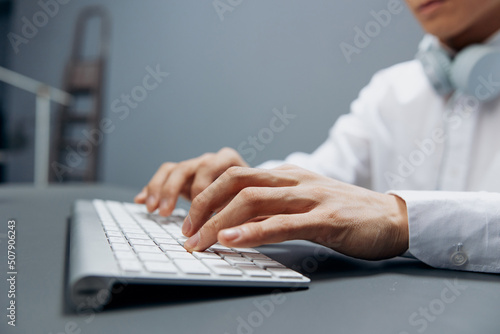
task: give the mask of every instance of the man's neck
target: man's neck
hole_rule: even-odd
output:
[[[479,44],[483,43],[491,37],[495,33],[500,30],[500,7],[498,10],[492,11],[488,13],[487,17],[485,17],[476,24],[467,29],[460,34],[456,36],[446,39],[440,39],[441,43],[458,52],[468,46],[474,44]]]

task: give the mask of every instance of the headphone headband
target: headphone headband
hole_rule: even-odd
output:
[[[457,54],[452,61],[451,55],[443,48],[436,37],[427,34],[419,45],[419,51],[415,57],[421,62],[424,71],[431,84],[438,94],[442,96],[446,96],[456,91],[467,95],[476,97],[479,101],[484,102],[490,101],[500,96],[500,49],[495,47],[479,44],[469,46]]]

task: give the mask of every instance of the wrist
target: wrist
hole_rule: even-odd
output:
[[[388,195],[393,197],[394,208],[393,212],[391,216],[393,223],[395,227],[395,236],[393,248],[393,256],[403,255],[409,248],[409,226],[407,209],[406,202],[400,197],[396,195]]]

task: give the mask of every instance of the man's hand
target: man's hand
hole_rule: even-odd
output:
[[[297,167],[289,165],[270,170],[241,167],[230,167],[212,183],[195,196],[191,208],[182,228],[183,233],[190,238],[185,242],[184,247],[191,251],[202,251],[218,241],[222,244],[231,247],[249,247],[295,239],[309,240],[323,245],[350,256],[366,259],[380,259],[392,257],[402,254],[407,250],[409,239],[407,211],[405,202],[399,197],[379,193],[324,177]]]
[[[193,199],[231,166],[248,166],[238,153],[234,149],[228,148],[224,148],[216,153],[208,153],[196,158],[178,163],[164,163],[158,170],[147,185],[143,189],[134,199],[136,203],[145,204],[151,213],[159,207],[159,215],[169,216],[175,208],[179,195],[189,200]]]

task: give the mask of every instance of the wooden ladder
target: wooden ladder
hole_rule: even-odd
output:
[[[69,106],[60,107],[56,120],[51,148],[51,156],[49,170],[49,182],[96,182],[98,178],[98,171],[102,141],[102,133],[98,137],[99,125],[102,115],[103,81],[109,50],[110,28],[109,14],[102,6],[90,6],[82,10],[77,18],[71,55],[65,69],[63,81],[63,90],[71,94],[75,101]],[[83,52],[83,45],[85,41],[85,31],[89,22],[93,17],[100,20],[99,53],[92,59],[85,59]]]

